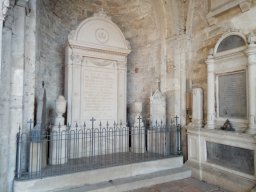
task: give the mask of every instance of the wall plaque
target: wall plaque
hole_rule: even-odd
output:
[[[207,161],[214,164],[220,165],[226,167],[249,174],[253,175],[254,173],[254,151],[252,150],[242,148],[238,147],[235,147],[227,145],[210,142],[206,142],[207,154]]]
[[[114,123],[114,121],[117,121],[117,75],[116,69],[111,62],[108,66],[101,66],[93,65],[91,61],[90,64],[93,66],[84,67],[83,73],[82,78],[83,76],[83,89],[82,94],[83,98],[82,103],[84,103],[83,110],[84,114],[83,115],[84,119],[87,121],[92,117],[96,118],[98,121],[102,121],[102,123],[107,123],[107,121],[110,123]],[[121,85],[124,86],[126,85]]]
[[[218,88],[219,106],[219,117],[226,118],[233,118],[246,119],[247,117],[247,101],[246,96],[247,98],[246,89],[246,73],[244,72],[241,72],[237,73],[224,75],[220,75],[218,78],[219,90]]]

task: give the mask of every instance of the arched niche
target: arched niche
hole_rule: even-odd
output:
[[[126,102],[127,56],[131,51],[128,42],[119,28],[103,11],[102,11],[83,21],[75,30],[70,33],[66,47],[65,86],[65,95],[67,99],[68,108],[67,109],[67,121],[70,123],[78,123],[78,125],[83,125],[84,121],[87,124],[91,124],[90,120],[93,116],[97,121],[99,125],[100,120],[103,124],[108,121],[110,124],[114,122],[126,122]]]
[[[237,32],[231,32],[223,35],[216,44],[213,50],[211,50],[207,60],[206,59],[208,74],[208,78],[207,82],[208,86],[208,93],[207,97],[208,103],[208,108],[207,127],[211,129],[221,127],[227,119],[229,119],[237,131],[245,131],[255,127],[255,93],[255,73],[253,75],[255,59],[252,59],[256,51],[254,42],[248,40],[249,44],[247,42],[247,37],[241,33]]]

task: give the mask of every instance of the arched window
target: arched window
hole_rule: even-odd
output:
[[[229,50],[236,48],[245,46],[246,44],[244,40],[241,36],[235,35],[231,35],[227,37],[222,40],[219,45],[217,49],[217,53]]]

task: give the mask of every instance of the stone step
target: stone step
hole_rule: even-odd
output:
[[[189,175],[190,171],[184,172],[183,163],[183,156],[175,156],[167,158],[161,159],[141,162],[124,165],[109,167],[100,169],[90,170],[69,174],[30,180],[18,181],[14,181],[14,192],[43,192],[67,190],[79,188],[81,186],[85,186],[94,188],[101,186],[106,186],[106,189],[112,185],[111,191],[116,188],[110,180],[120,184],[116,185],[124,189],[129,185],[133,186],[133,184],[129,184],[128,180],[131,179],[131,180],[135,179],[132,183],[137,187],[136,180],[140,181],[138,186],[145,186],[142,181],[148,182],[149,185],[164,181],[165,182],[172,181],[172,177],[175,180],[184,178],[183,175]],[[155,176],[160,175],[160,179]],[[166,181],[165,178],[169,178]],[[175,176],[177,173],[177,178]],[[105,185],[110,185],[108,187]]]
[[[188,168],[184,167],[180,167],[178,168],[177,168],[161,171],[156,172],[148,174],[144,174],[131,177],[112,180],[107,181],[89,185],[85,185],[80,187],[67,189],[65,190],[58,190],[58,192],[112,192],[120,192],[133,190],[158,184],[179,180],[191,177],[191,172]]]

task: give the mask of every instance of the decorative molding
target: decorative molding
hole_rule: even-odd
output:
[[[256,35],[252,32],[247,35],[247,40],[248,44],[256,44]]]
[[[73,54],[71,58],[73,62],[73,65],[81,65],[83,60],[83,56],[79,55],[77,55]]]
[[[108,42],[109,38],[109,33],[103,28],[98,28],[95,32],[95,36],[98,41],[103,44]]]
[[[86,19],[80,23],[76,30],[72,31],[71,32],[68,37],[68,43],[71,44],[75,43],[86,47],[88,44],[89,46],[90,47],[96,47],[100,49],[109,48],[119,49],[123,49],[130,50],[130,46],[119,27],[114,23],[111,21],[110,17],[106,16],[106,14],[103,10],[98,13],[94,14],[94,16]],[[86,36],[83,34],[87,34]]]
[[[101,67],[109,66],[114,64],[114,61],[110,60],[106,60],[94,58],[90,58],[86,57],[86,60],[90,63],[96,66],[103,66]]]
[[[117,55],[126,56],[132,51],[128,49],[119,48],[109,47],[97,45],[94,44],[94,45],[86,43],[83,43],[75,41],[69,41],[69,46],[73,49],[80,49],[80,50],[96,52],[101,53],[99,52],[105,53]]]

